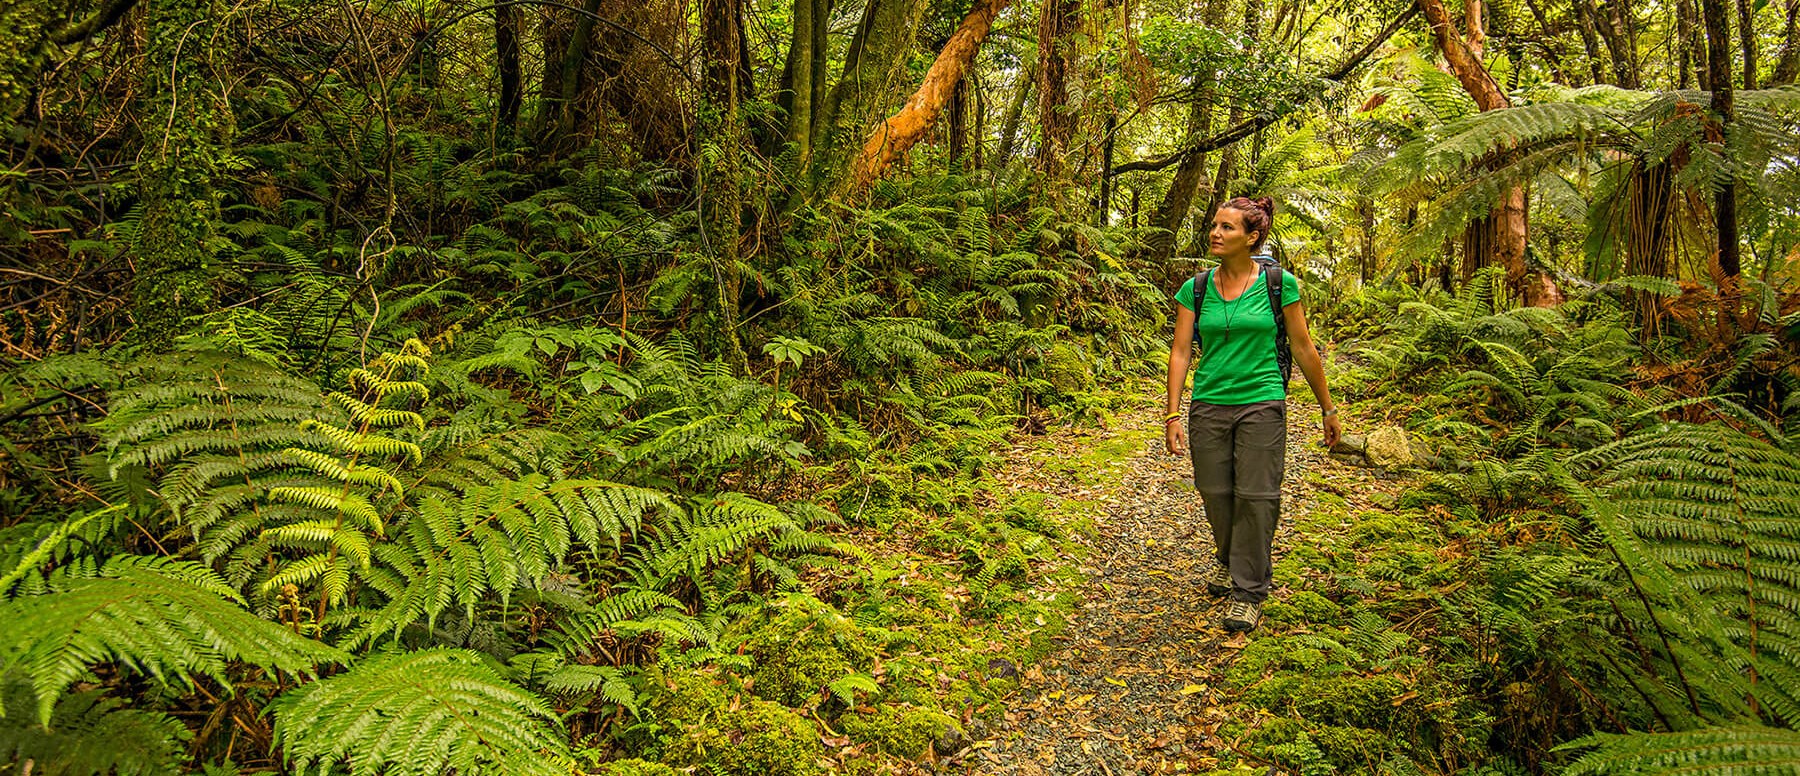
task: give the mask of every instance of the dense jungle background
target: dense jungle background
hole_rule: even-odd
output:
[[[6,0],[0,27],[0,774],[760,774],[972,772],[1081,591],[1084,542],[1109,530],[1103,509],[1055,509],[994,479],[1001,451],[1059,429],[1112,429],[1161,391],[1173,291],[1202,266],[1209,218],[1227,196],[1266,193],[1279,204],[1271,250],[1297,276],[1352,428],[1404,424],[1423,451],[1394,504],[1318,534],[1367,540],[1372,564],[1314,551],[1289,553],[1283,567],[1325,581],[1290,595],[1208,699],[1227,711],[1167,767],[1233,773],[1796,773],[1800,747],[1800,0],[1371,0],[337,0]]]

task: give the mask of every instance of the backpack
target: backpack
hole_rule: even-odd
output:
[[[1282,301],[1283,280],[1281,266],[1269,254],[1256,254],[1252,258],[1261,269],[1264,278],[1276,329],[1275,341],[1277,360],[1284,387],[1290,379],[1292,368],[1292,354],[1288,344]],[[1199,326],[1200,314],[1214,270],[1209,268],[1195,275],[1195,322],[1194,343],[1200,343]]]

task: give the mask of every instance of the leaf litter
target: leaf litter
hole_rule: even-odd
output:
[[[1241,649],[1257,636],[1227,633],[1220,625],[1225,601],[1208,596],[1199,572],[1212,545],[1186,456],[1169,456],[1159,434],[1160,396],[1148,397],[1118,415],[1107,429],[1058,429],[1044,437],[1024,440],[1008,451],[995,479],[1008,491],[1044,493],[1047,506],[1073,506],[1072,518],[1091,520],[1091,529],[1073,538],[1086,549],[1085,557],[1072,560],[1086,580],[1054,646],[1034,665],[1021,667],[1021,685],[998,724],[973,731],[978,739],[966,752],[942,764],[955,772],[1045,776],[1201,773],[1244,758],[1238,743],[1216,735],[1222,724],[1243,711],[1217,689]],[[1332,460],[1319,445],[1317,422],[1290,423],[1282,519],[1273,550],[1278,566],[1293,540],[1291,517],[1311,508],[1313,482],[1366,507],[1391,501],[1392,478]],[[1271,600],[1280,600],[1292,591],[1278,581]],[[1070,462],[1094,463],[1091,471],[1071,471]]]

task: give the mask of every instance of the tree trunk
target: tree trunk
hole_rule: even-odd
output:
[[[822,37],[820,28],[828,22],[827,14],[818,13],[825,4],[822,0],[793,0],[794,27],[783,72],[778,102],[786,116],[785,140],[795,146],[798,162],[802,169],[811,160],[816,89],[814,84],[815,59],[821,58],[827,53],[815,47],[815,42]]]
[[[591,62],[593,77],[584,76],[582,81],[596,83],[598,96],[608,112],[627,126],[641,158],[685,171],[692,166],[690,128],[694,123],[689,102],[681,90],[686,78],[661,52],[677,50],[686,32],[686,24],[680,21],[688,15],[686,0],[607,0],[604,16],[613,23],[594,39]],[[740,54],[738,94],[743,100],[750,81],[744,72],[745,59]],[[633,34],[619,34],[613,24],[632,30]]]
[[[1080,0],[1044,0],[1038,27],[1039,118],[1042,126],[1042,139],[1038,147],[1037,167],[1049,180],[1059,177],[1062,171],[1062,161],[1076,125],[1076,117],[1065,110],[1068,94],[1067,87],[1073,43],[1070,36],[1079,24]]]
[[[1593,83],[1598,84],[1606,82],[1599,40],[1595,31],[1594,14],[1590,0],[1571,0],[1571,5],[1574,24],[1582,41]]]
[[[1359,279],[1362,286],[1367,288],[1375,268],[1376,208],[1373,198],[1366,195],[1358,195],[1354,200],[1361,230],[1359,265]]]
[[[573,37],[573,21],[565,9],[552,7],[541,8],[540,33],[540,52],[543,65],[538,86],[537,104],[531,127],[533,135],[541,140],[547,139],[555,128],[562,92],[563,69],[559,65]]]
[[[1713,86],[1710,108],[1720,126],[1720,136],[1730,133],[1735,117],[1734,98],[1730,73],[1730,39],[1723,0],[1701,0],[1708,45],[1708,72]],[[1717,263],[1720,273],[1728,279],[1735,279],[1739,272],[1739,239],[1736,206],[1736,179],[1728,179],[1716,194],[1714,215],[1718,241]]]
[[[1785,22],[1782,51],[1770,79],[1769,86],[1778,86],[1792,84],[1800,74],[1800,0],[1788,0],[1785,6]]]
[[[850,169],[869,127],[879,122],[892,98],[904,88],[905,65],[913,47],[916,30],[927,3],[923,0],[868,0],[861,20],[847,50],[843,74],[823,105],[815,105],[815,130],[813,147],[816,193],[841,192],[851,187]]]
[[[864,141],[861,152],[853,165],[846,193],[856,192],[879,178],[892,163],[903,155],[935,124],[940,113],[958,87],[990,29],[994,19],[1011,0],[978,0],[942,49],[920,85],[899,112],[877,126]]]
[[[1754,24],[1754,10],[1751,0],[1737,0],[1739,40],[1743,64],[1743,90],[1754,90],[1758,88],[1758,73],[1756,35]]]
[[[1691,32],[1694,26],[1693,10],[1691,0],[1675,0],[1676,20],[1675,47],[1677,51],[1677,88],[1683,90],[1688,89],[1693,76],[1694,50],[1691,45],[1692,41]]]
[[[1169,188],[1150,216],[1149,226],[1162,231],[1153,232],[1146,237],[1151,257],[1159,263],[1167,261],[1173,254],[1182,225],[1192,208],[1193,201],[1206,177],[1207,153],[1196,153],[1184,157],[1174,175]],[[1190,105],[1187,130],[1188,138],[1199,139],[1211,133],[1211,104],[1212,78],[1209,73],[1196,77],[1194,101]]]
[[[1626,270],[1627,275],[1667,278],[1670,274],[1668,263],[1670,214],[1673,202],[1673,169],[1668,161],[1648,163],[1642,157],[1634,162],[1627,183],[1627,218],[1625,222]],[[1646,341],[1656,335],[1660,322],[1660,299],[1656,294],[1642,291],[1630,291],[1628,297],[1634,310],[1641,337]]]
[[[1036,84],[1036,60],[1031,60],[1021,74],[1019,83],[1002,119],[1001,132],[998,146],[990,164],[995,173],[1002,171],[1014,153],[1025,106],[1029,101]]]
[[[1168,190],[1151,215],[1149,225],[1167,232],[1152,232],[1147,238],[1150,256],[1160,263],[1167,261],[1174,253],[1182,225],[1192,209],[1193,200],[1206,180],[1207,152],[1201,152],[1185,156],[1177,168]],[[1183,146],[1199,141],[1212,133],[1215,95],[1216,72],[1209,68],[1195,75],[1193,83],[1193,101],[1190,106]],[[1209,0],[1202,15],[1205,23],[1216,28],[1222,26],[1227,4],[1222,0]],[[1284,3],[1282,13],[1292,10]]]
[[[137,278],[133,290],[133,315],[137,331],[149,346],[165,346],[181,331],[184,318],[213,311],[214,277],[209,247],[218,213],[218,185],[226,176],[225,159],[234,128],[228,100],[211,90],[221,83],[210,68],[219,14],[211,0],[153,0],[146,4],[144,23],[146,40],[140,96],[143,146],[136,167],[142,213],[133,247]]]
[[[543,109],[546,131],[540,141],[542,146],[553,153],[561,153],[566,140],[583,121],[576,101],[585,82],[582,65],[587,56],[593,35],[593,30],[602,0],[584,0],[581,12],[575,19],[572,32],[555,63],[546,62],[546,69],[554,68],[558,71],[554,79],[557,87],[554,97]]]
[[[1589,22],[1600,34],[1600,41],[1606,42],[1606,51],[1613,60],[1613,84],[1622,88],[1638,88],[1638,69],[1636,65],[1638,55],[1631,45],[1631,39],[1620,25],[1618,18],[1618,8],[1623,0],[1611,0],[1604,11],[1594,6],[1592,0],[1574,0],[1583,6]]]
[[[1111,206],[1113,187],[1113,177],[1110,172],[1113,162],[1116,145],[1117,119],[1116,103],[1109,99],[1104,128],[1100,186],[1097,213],[1098,226],[1105,227],[1110,224]]]
[[[966,74],[953,88],[950,98],[945,119],[947,168],[950,173],[959,173],[968,168],[968,133],[970,93],[969,80]]]
[[[1222,150],[1205,209],[1194,222],[1187,254],[1194,256],[1206,256],[1209,252],[1209,228],[1218,210],[1230,195],[1230,184],[1236,174],[1237,144],[1225,146]],[[1234,120],[1241,115],[1241,109],[1234,109],[1231,115]]]
[[[744,130],[740,107],[740,91],[742,32],[742,0],[703,0],[701,8],[702,44],[702,92],[708,140],[716,146],[715,162],[699,166],[703,230],[713,265],[718,350],[740,373],[747,372],[747,359],[737,330],[741,295],[740,242],[742,235],[742,191],[738,160],[743,152]]]
[[[1486,34],[1483,16],[1483,4],[1481,0],[1465,0],[1465,42],[1473,57],[1480,60],[1484,55]]]
[[[522,22],[522,11],[520,5],[503,3],[495,7],[495,35],[497,66],[499,81],[499,102],[497,108],[497,125],[502,136],[510,139],[514,134],[522,104],[522,91],[519,41]]]
[[[1503,194],[1491,215],[1491,242],[1481,241],[1485,247],[1491,245],[1492,258],[1506,268],[1509,287],[1529,304],[1535,306],[1548,306],[1561,302],[1561,294],[1549,276],[1529,270],[1526,259],[1528,213],[1524,188],[1515,186]],[[1483,65],[1456,34],[1442,0],[1417,0],[1420,9],[1428,20],[1434,40],[1452,72],[1482,111],[1510,108],[1510,102]],[[1486,251],[1479,262],[1487,263]]]

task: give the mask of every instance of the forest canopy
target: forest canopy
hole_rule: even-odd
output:
[[[1800,71],[1800,0],[1372,0],[243,0],[7,0],[0,21],[0,773],[875,773],[967,769],[1062,615],[1079,522],[995,494],[1001,449],[1055,428],[1114,426],[1168,362],[1171,293],[1208,265],[1206,229],[1229,197],[1273,197],[1272,257],[1299,277],[1335,380],[1361,417],[1404,425],[1433,449],[1397,509],[1428,516],[1454,553],[1373,580],[1342,569],[1287,653],[1246,651],[1233,696],[1263,716],[1190,745],[1183,767],[1239,773],[1789,773],[1800,757]],[[1317,708],[1270,690],[1401,678],[1413,689]]]

